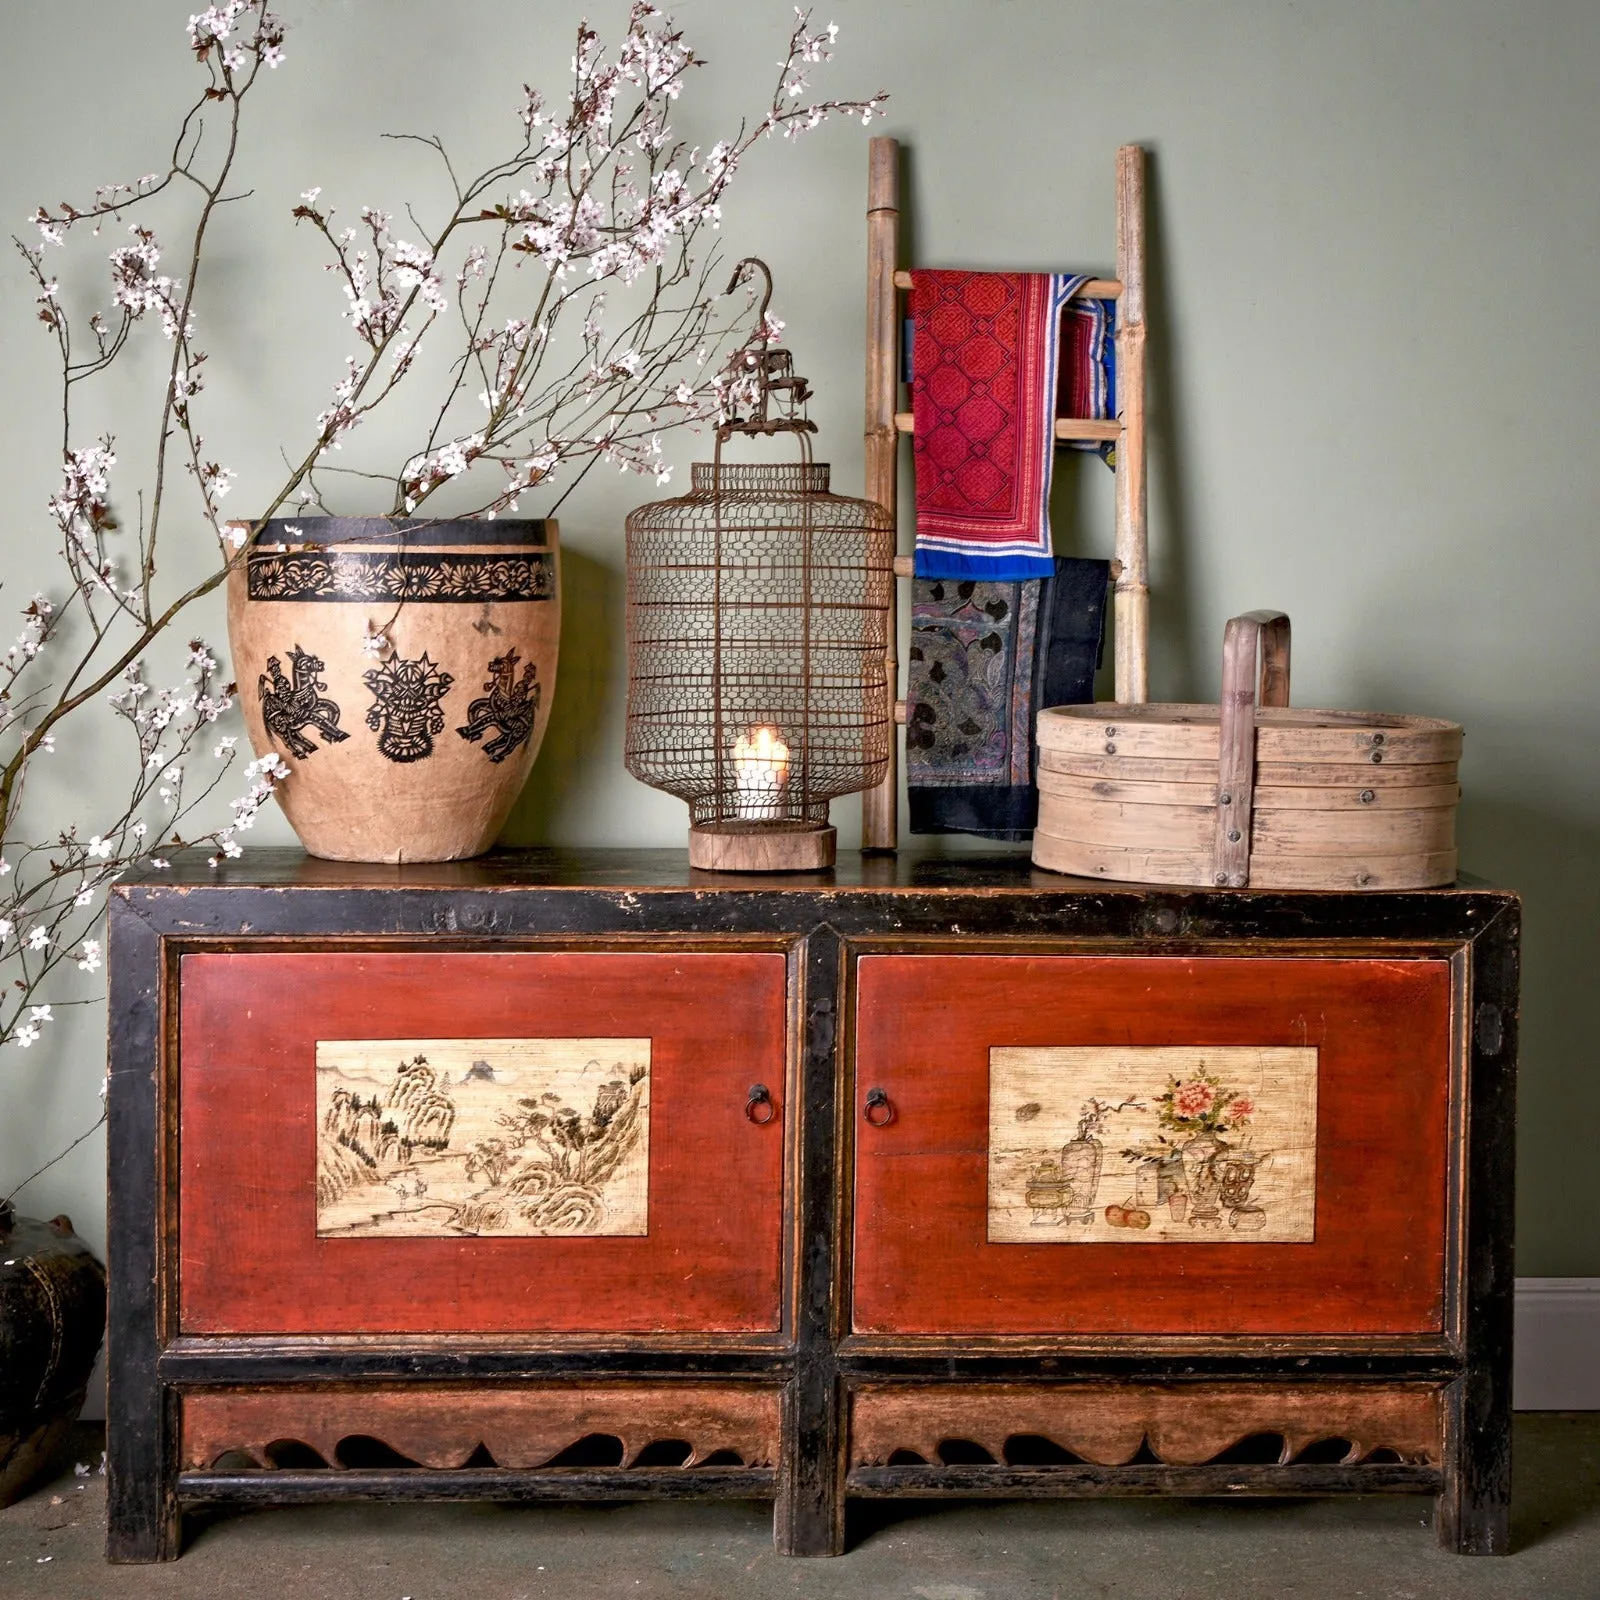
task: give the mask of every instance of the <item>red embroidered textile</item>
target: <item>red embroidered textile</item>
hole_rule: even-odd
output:
[[[1061,319],[1059,371],[1055,412],[1057,416],[1068,418],[1092,418],[1106,415],[1103,390],[1096,390],[1097,363],[1103,363],[1098,341],[1104,338],[1104,330],[1096,324],[1095,311],[1100,308],[1098,302],[1077,300],[1068,305]]]
[[[1029,577],[1047,575],[1051,568],[1047,503],[1054,443],[1057,349],[1063,282],[1057,275],[923,270],[912,274],[914,454],[916,478],[918,576]]]

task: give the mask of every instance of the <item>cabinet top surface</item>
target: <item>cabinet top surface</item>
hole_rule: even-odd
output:
[[[1346,891],[1219,890],[1087,880],[1038,869],[1023,852],[940,855],[911,851],[873,857],[844,851],[836,868],[825,872],[769,874],[721,873],[691,868],[684,850],[650,849],[499,850],[469,861],[409,864],[351,863],[320,860],[296,848],[253,849],[240,859],[210,867],[204,850],[175,853],[168,869],[131,872],[113,891],[121,897],[145,900],[164,891],[185,894],[290,889],[332,891],[486,891],[549,890],[833,895],[843,893],[1005,894],[1318,901],[1437,900],[1487,893],[1509,894],[1466,874],[1452,887],[1381,894]]]

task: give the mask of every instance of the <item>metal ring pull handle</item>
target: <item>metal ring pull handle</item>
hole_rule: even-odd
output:
[[[749,1121],[758,1125],[765,1125],[775,1120],[778,1111],[767,1085],[756,1083],[749,1088],[744,1113]]]
[[[880,1086],[868,1089],[863,1109],[863,1117],[868,1124],[875,1127],[885,1127],[896,1120],[896,1111],[886,1092]]]

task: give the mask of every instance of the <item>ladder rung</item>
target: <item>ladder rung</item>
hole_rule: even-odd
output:
[[[1117,419],[1077,419],[1057,418],[1055,425],[1055,437],[1059,440],[1102,441],[1116,441],[1121,437],[1122,423]],[[914,432],[914,416],[912,412],[895,413],[895,426],[898,433],[907,434]]]
[[[1120,297],[1123,291],[1123,284],[1117,279],[1090,279],[1079,292],[1079,297],[1086,298],[1114,299]],[[894,287],[899,290],[909,290],[912,286],[912,275],[909,271],[897,270],[894,274]]]
[[[896,555],[893,559],[893,573],[896,578],[909,579],[914,576],[914,555]],[[1113,581],[1121,577],[1123,569],[1122,562],[1114,557],[1109,563],[1109,576]]]
[[[1102,441],[1116,441],[1121,437],[1122,425],[1120,419],[1069,419],[1057,418],[1055,425],[1055,436],[1059,440]]]

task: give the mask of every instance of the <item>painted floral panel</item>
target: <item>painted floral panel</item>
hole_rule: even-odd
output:
[[[1296,1047],[995,1047],[990,1052],[990,1116],[987,1237],[992,1243],[1099,1242],[1310,1242],[1315,1236],[1317,1049]]]
[[[610,1038],[318,1041],[316,1049],[318,1134],[317,1227],[318,1236],[645,1236],[648,1232],[650,1040]]]

